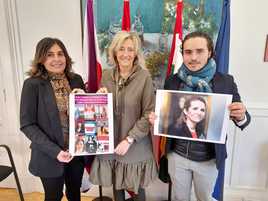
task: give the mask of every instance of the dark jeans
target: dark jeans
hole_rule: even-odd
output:
[[[66,192],[66,196],[68,200],[69,201],[80,201],[81,199],[80,190],[81,184],[84,168],[84,161],[83,157],[74,157],[69,163],[65,164],[64,170],[64,174],[60,177],[52,178],[40,178],[43,185],[44,190],[45,194],[45,201],[61,201],[61,200],[63,196],[63,187],[65,182]]]

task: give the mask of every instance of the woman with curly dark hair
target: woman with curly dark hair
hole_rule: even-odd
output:
[[[20,129],[31,142],[31,157],[29,167],[30,172],[34,175],[40,177],[42,183],[44,188],[45,196],[45,201],[60,201],[63,195],[63,185],[66,184],[66,196],[69,201],[80,201],[80,189],[84,166],[84,162],[82,157],[72,157],[68,151],[69,127],[69,94],[73,91],[84,90],[84,85],[81,76],[72,72],[72,61],[64,45],[59,39],[46,37],[39,41],[36,47],[35,55],[29,73],[28,71],[29,78],[24,81],[21,97],[20,114]]]

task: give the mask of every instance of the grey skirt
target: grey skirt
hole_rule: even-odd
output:
[[[116,190],[125,189],[132,191],[137,194],[140,187],[144,188],[150,184],[153,180],[157,178],[158,173],[157,172],[157,167],[154,158],[149,159],[147,160],[134,163],[128,163],[113,159],[108,160],[101,157],[96,156],[92,165],[89,179],[92,183],[96,185],[100,185],[106,187],[112,186],[114,184]]]

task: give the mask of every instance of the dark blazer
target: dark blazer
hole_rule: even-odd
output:
[[[41,177],[60,177],[63,173],[63,164],[57,160],[58,153],[63,149],[64,143],[63,136],[59,114],[53,89],[49,81],[41,78],[29,78],[24,81],[21,97],[20,112],[20,129],[27,137],[31,142],[30,149],[31,147],[31,157],[29,166],[29,170],[33,175]],[[78,88],[84,89],[84,84],[81,76],[75,74],[72,78],[68,79],[71,89]]]
[[[216,73],[213,78],[212,83],[212,89],[213,93],[232,94],[233,96],[232,102],[241,102],[241,100],[240,96],[238,92],[237,86],[232,76],[227,74],[227,75],[222,74],[220,73]],[[216,182],[216,187],[219,191],[219,196],[220,194],[219,200],[223,200],[224,178],[224,174],[225,160],[227,156],[226,148],[226,144],[214,144],[215,148],[216,165],[218,170],[219,170],[218,178]],[[180,79],[177,74],[171,76],[166,80],[165,84],[164,89],[173,90],[179,90],[180,86],[182,82]],[[167,153],[172,150],[174,140],[170,138],[167,138],[166,145],[166,153]],[[246,112],[246,116],[247,120],[246,123],[241,126],[238,126],[234,120],[234,122],[242,131],[250,122],[251,118],[248,112]],[[165,174],[165,179],[168,179]]]
[[[232,103],[233,102],[241,102],[241,98],[238,92],[237,86],[235,82],[234,81],[233,76],[226,74],[216,73],[213,78],[212,81],[212,89],[213,93],[229,94],[233,95]],[[226,144],[215,144],[216,161],[217,167],[218,168],[225,160],[227,156],[226,148]],[[165,82],[164,89],[171,90],[178,90],[180,89],[180,85],[182,82],[176,73],[175,75],[171,75]],[[248,112],[246,112],[246,114],[247,120],[245,124],[241,126],[238,126],[234,120],[234,122],[242,131],[250,122],[251,118]],[[171,138],[167,138],[166,148],[166,152],[169,152],[171,149],[173,140]]]

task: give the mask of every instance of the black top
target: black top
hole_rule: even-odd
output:
[[[203,142],[186,140],[182,139],[174,139],[172,150],[176,153],[184,157],[194,161],[206,161],[215,158],[215,154],[214,145],[211,143],[207,143]],[[176,136],[192,138],[192,135],[190,131],[185,123],[183,123],[177,126],[173,125],[171,125],[168,129],[168,134],[176,135]],[[202,133],[199,131],[197,131],[197,137],[201,137]]]

